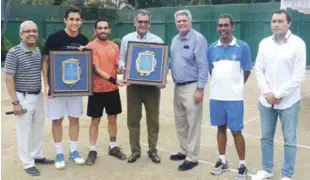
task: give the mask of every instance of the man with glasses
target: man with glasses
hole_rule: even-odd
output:
[[[160,94],[160,88],[155,86],[137,85],[128,85],[127,88],[127,122],[129,133],[131,152],[132,153],[128,158],[128,162],[131,163],[135,162],[141,156],[140,137],[140,121],[142,117],[142,105],[143,103],[146,110],[147,127],[149,148],[148,155],[154,163],[160,163],[160,158],[157,154],[157,150],[156,148],[158,139],[159,127],[159,116]],[[159,37],[149,32],[150,27],[151,15],[148,11],[144,10],[139,10],[136,15],[134,19],[134,24],[136,31],[128,34],[124,36],[121,43],[119,64],[119,68],[123,71],[125,70],[125,66],[128,43],[128,41],[150,42],[157,43],[163,43],[163,40]]]
[[[21,43],[11,49],[6,56],[5,65],[5,80],[8,92],[12,102],[13,108],[13,112],[16,118],[16,125],[17,141],[19,156],[27,173],[33,176],[39,176],[40,174],[39,170],[35,167],[35,164],[53,164],[55,161],[46,159],[43,154],[43,150],[45,119],[43,97],[41,91],[41,78],[42,60],[41,53],[38,47],[36,47],[36,43],[38,36],[37,25],[32,21],[27,20],[20,24],[20,33]]]
[[[242,134],[242,130],[244,126],[243,122],[244,112],[243,89],[252,68],[252,62],[250,50],[247,43],[238,39],[233,36],[234,27],[234,23],[230,15],[225,14],[218,17],[217,30],[221,38],[209,46],[208,50],[209,70],[212,77],[210,84],[210,114],[211,124],[218,127],[217,136],[219,158],[214,167],[211,174],[218,175],[225,171],[227,171],[229,167],[228,162],[226,159],[227,132],[227,127],[230,129],[233,136],[236,148],[239,158],[239,162],[237,180],[244,180],[247,176],[247,169],[245,159],[245,142]]]

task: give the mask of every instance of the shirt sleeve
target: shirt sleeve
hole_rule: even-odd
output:
[[[275,92],[274,91],[274,96],[278,99],[287,96],[293,92],[297,90],[296,89],[300,87],[301,84],[304,79],[305,74],[306,70],[306,46],[304,42],[302,42],[297,49],[297,51],[295,54],[292,72],[293,72],[291,78]]]
[[[258,52],[255,63],[255,73],[258,85],[262,93],[264,94],[268,92],[272,92],[272,91],[267,82],[265,75],[266,68],[266,64],[265,60],[261,51],[262,51],[261,44],[263,43],[260,43],[259,47]]]
[[[85,36],[84,39],[84,43],[81,45],[86,46],[89,42],[89,41]]]
[[[49,55],[49,54],[51,47],[52,43],[52,39],[51,36],[49,36],[46,41],[44,47],[43,51],[43,55]]]
[[[247,43],[245,43],[244,46],[244,50],[242,52],[242,57],[241,61],[242,69],[245,71],[251,71],[252,67],[252,59],[250,49]]]
[[[202,88],[204,89],[206,83],[207,83],[208,74],[208,70],[207,51],[207,42],[205,38],[203,37],[198,37],[196,41],[196,45],[194,50],[195,58],[197,63],[198,69],[198,81],[197,86],[198,88]]]
[[[116,44],[115,47],[116,55],[115,62],[116,66],[117,65],[119,61],[120,53],[119,48]]]
[[[100,61],[99,58],[97,51],[96,52],[94,48],[92,51],[93,57],[93,64],[99,66]]]
[[[207,53],[207,57],[208,65],[209,69],[208,70],[212,72],[214,65],[213,67],[212,58],[211,52],[213,48],[211,45],[210,47],[206,49]]]
[[[15,74],[17,70],[18,64],[18,60],[15,54],[14,53],[14,48],[11,48],[7,54],[5,60],[5,62],[4,67],[5,67],[4,71],[8,73]]]
[[[127,39],[123,38],[121,42],[121,46],[119,55],[119,59],[118,64],[119,68],[123,66],[124,68],[126,61],[127,47],[128,43]]]

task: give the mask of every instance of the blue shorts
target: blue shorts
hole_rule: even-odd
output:
[[[230,130],[233,131],[241,131],[244,127],[243,123],[244,111],[244,102],[242,101],[226,101],[212,100],[211,98],[210,103],[210,111],[211,125],[214,126],[220,126],[227,125]]]

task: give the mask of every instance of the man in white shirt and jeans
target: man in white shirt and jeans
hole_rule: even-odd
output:
[[[289,180],[293,176],[296,157],[297,144],[296,135],[300,105],[300,86],[304,78],[306,67],[306,47],[303,40],[292,33],[289,29],[291,25],[291,16],[284,10],[277,10],[272,15],[271,24],[271,28],[273,35],[262,40],[259,45],[258,55],[256,59],[255,70],[256,76],[261,93],[259,107],[261,122],[262,137],[261,141],[262,153],[262,166],[263,170],[259,171],[253,178],[253,180],[259,180],[268,179],[273,176],[273,160],[274,138],[275,131],[278,115],[281,122],[284,139],[284,161],[281,173],[281,180]]]

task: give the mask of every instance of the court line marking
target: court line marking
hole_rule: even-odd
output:
[[[209,165],[213,167],[216,165],[210,162],[199,159],[198,161],[201,163]],[[168,154],[173,154],[173,152],[171,152],[165,149],[157,147],[157,149],[163,152],[170,153]],[[233,172],[238,173],[238,170],[233,168],[229,168],[229,171]],[[248,176],[253,177],[254,175],[250,173],[247,173]],[[144,143],[140,143],[143,145],[147,147],[148,147],[148,144]]]
[[[255,139],[261,139],[261,136],[258,136],[245,133],[241,133],[245,136],[251,137]],[[246,124],[256,120],[259,119],[259,116],[256,116],[256,117],[246,120],[244,124]],[[297,147],[308,149],[310,149],[310,146],[299,144],[297,144]],[[201,126],[204,127],[206,127],[210,129],[217,130],[217,128],[212,126],[202,124]],[[167,119],[174,120],[174,117],[162,116],[160,116],[160,119]],[[274,139],[274,142],[284,145],[284,142],[280,140]],[[310,93],[307,94],[301,97],[301,99],[302,99],[310,95]],[[126,108],[122,108],[125,110],[126,110],[128,109]],[[127,115],[127,110],[126,112]]]
[[[244,120],[244,125],[245,125],[251,122],[258,120],[260,117],[261,116],[256,116],[256,117],[249,119],[245,121]]]
[[[310,93],[307,94],[301,97],[301,99],[302,99],[310,95]]]
[[[261,139],[261,136],[259,136],[248,134],[243,132],[242,134],[245,136],[250,137],[256,139]],[[200,126],[215,130],[217,130],[217,128],[215,127],[203,124]],[[308,149],[310,150],[310,146],[299,144],[297,144],[297,147]],[[165,116],[160,116],[160,119],[167,119],[174,120],[174,118]],[[276,139],[274,139],[274,142],[284,145],[284,142]],[[251,121],[249,120],[254,121],[255,118],[259,118],[257,117],[253,118],[252,118],[245,122]],[[309,94],[310,96],[310,93]]]
[[[257,139],[261,139],[261,137],[259,136],[257,136],[245,133],[241,133],[245,136],[252,137],[252,138]],[[303,148],[310,149],[310,146],[298,144],[297,143],[297,147]],[[208,127],[206,128],[217,130],[217,129],[218,128],[214,127],[208,125],[204,125],[203,123],[202,127]],[[276,142],[280,144],[284,145],[284,142],[279,140],[274,139],[274,142]]]

